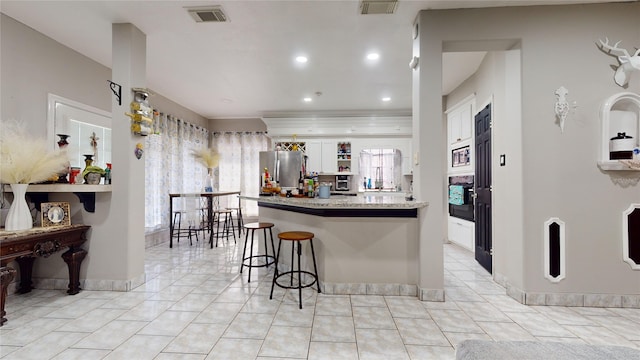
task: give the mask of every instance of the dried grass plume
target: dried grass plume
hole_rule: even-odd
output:
[[[23,124],[13,121],[3,121],[0,125],[0,182],[8,184],[25,184],[42,182],[47,180],[65,170],[67,166],[68,158],[66,151],[52,150],[47,141],[41,138],[35,137],[27,132]]]
[[[208,169],[217,167],[219,162],[219,155],[213,149],[205,148],[200,149],[192,150],[192,154],[196,160],[202,164]]]

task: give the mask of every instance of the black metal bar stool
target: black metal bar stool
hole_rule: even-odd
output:
[[[216,223],[216,217],[217,215],[216,233],[215,231],[216,242],[215,246],[218,247],[218,241],[220,234],[228,239],[232,235],[235,243],[236,243],[235,229],[234,227],[231,210],[225,209],[217,209],[213,211],[213,215],[214,223]],[[221,233],[220,231],[220,225],[221,221],[223,224],[223,228]],[[213,248],[213,244],[211,241],[211,248]],[[224,220],[221,218],[224,214]]]
[[[291,231],[287,232],[278,233],[279,243],[278,250],[276,254],[276,267],[271,288],[270,299],[272,299],[275,284],[282,288],[289,289],[298,289],[299,293],[299,308],[302,309],[302,288],[311,287],[314,283],[317,284],[318,293],[321,293],[319,282],[314,248],[313,243],[314,234],[309,232],[299,231]],[[281,246],[283,241],[292,241],[291,265],[291,269],[292,270],[280,273],[277,266],[279,259]],[[301,270],[300,260],[302,251],[301,248],[301,242],[307,240],[310,242],[314,269],[314,273]],[[286,275],[290,275],[290,285],[284,285],[278,282],[278,279]],[[312,276],[313,280],[307,284],[303,284],[302,279],[302,273]],[[297,243],[297,253],[298,265],[296,271],[294,260],[294,248]],[[298,278],[297,285],[293,285],[294,273],[298,273]]]
[[[237,223],[238,235],[240,237],[243,231],[244,227],[244,222],[242,214],[242,209],[241,207],[227,206],[226,209],[237,212],[236,213],[236,219]]]
[[[248,282],[250,282],[251,274],[251,269],[254,267],[267,267],[272,264],[276,263],[276,259],[274,255],[269,255],[267,243],[267,234],[266,230],[269,229],[269,231],[272,249],[272,254],[276,253],[271,229],[274,225],[273,223],[263,222],[259,222],[255,223],[250,223],[243,225],[246,230],[245,242],[242,257],[242,261],[240,271],[241,274],[244,267],[249,267]],[[264,239],[265,255],[253,255],[253,249],[254,245],[253,241],[255,230],[258,230],[262,228],[264,235]],[[249,242],[249,229],[251,232],[250,249],[249,256],[246,256],[247,245]],[[264,257],[264,263],[253,264],[254,259],[258,260]],[[248,264],[244,263],[248,261]]]

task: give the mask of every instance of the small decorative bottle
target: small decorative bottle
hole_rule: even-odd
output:
[[[64,171],[63,171],[58,174],[58,178],[57,182],[60,183],[69,183],[67,176],[69,175],[70,171],[70,162],[67,162],[67,165]],[[64,134],[55,134],[60,138],[57,144],[60,150],[62,150],[66,148],[69,144],[68,140],[66,139],[70,137],[70,135]]]
[[[106,163],[105,173],[104,178],[104,184],[111,184],[111,176],[112,164],[110,163]]]

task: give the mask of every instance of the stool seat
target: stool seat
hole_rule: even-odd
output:
[[[249,223],[244,225],[244,229],[245,228],[249,230],[265,229],[273,227],[274,225],[273,223],[265,222],[256,222],[252,223]]]
[[[278,234],[278,236],[281,240],[292,241],[298,241],[309,240],[314,238],[314,234],[310,232],[300,231],[291,231],[287,232],[283,232]]]

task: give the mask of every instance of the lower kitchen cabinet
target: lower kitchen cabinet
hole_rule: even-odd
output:
[[[454,217],[448,216],[448,240],[462,247],[471,251],[474,251],[475,223],[473,222]]]

